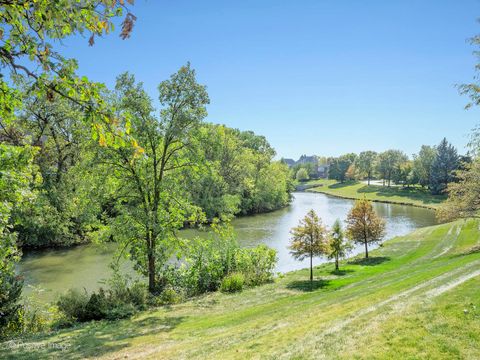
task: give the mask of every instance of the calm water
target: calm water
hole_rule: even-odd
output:
[[[35,295],[42,300],[49,301],[53,299],[55,295],[73,287],[84,288],[91,290],[101,286],[102,279],[108,278],[110,274],[109,266],[114,250],[114,244],[105,245],[89,245],[61,250],[52,250],[27,253],[19,265],[19,271],[25,278],[26,287],[24,293],[28,295],[32,290],[32,286],[40,288],[41,292]],[[253,246],[263,243],[277,250],[278,254],[278,260],[277,271],[284,272],[303,268],[308,266],[307,260],[300,262],[294,260],[290,255],[287,247],[289,243],[289,231],[310,209],[314,209],[326,225],[332,225],[336,218],[344,220],[354,201],[312,193],[295,193],[293,203],[287,208],[270,213],[234,219],[233,224],[238,240],[242,246]],[[374,203],[373,205],[378,214],[386,219],[387,227],[387,239],[396,236],[406,234],[417,228],[436,224],[435,215],[432,210],[408,206],[390,204]],[[125,262],[123,268],[125,272],[133,272],[129,263]],[[316,265],[326,260],[320,258],[314,260]],[[360,246],[353,251],[352,255],[362,251]]]

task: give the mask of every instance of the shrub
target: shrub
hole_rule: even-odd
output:
[[[245,284],[248,286],[256,286],[273,280],[275,267],[277,260],[276,251],[264,245],[260,245],[253,248],[241,248],[236,251],[235,256],[234,267],[236,272],[241,272],[245,277]]]
[[[85,318],[86,308],[88,303],[90,299],[85,289],[83,292],[76,289],[69,289],[65,294],[61,295],[57,301],[57,306],[60,312],[64,314],[67,321],[75,322]]]
[[[165,305],[175,304],[179,303],[183,300],[183,296],[179,292],[172,288],[165,288],[159,296],[160,304]]]
[[[117,273],[109,280],[110,289],[106,290],[100,288],[98,292],[94,292],[89,296],[86,291],[70,290],[65,294],[61,296],[57,302],[58,309],[63,316],[59,325],[69,325],[76,321],[83,322],[93,320],[99,320],[104,319],[113,320],[128,317],[135,313],[136,310],[141,310],[146,308],[148,301],[148,292],[145,284],[139,282],[129,283],[128,279],[124,278]]]
[[[221,286],[220,288],[222,292],[230,293],[242,291],[243,289],[244,281],[245,279],[243,274],[241,273],[234,273],[227,275],[222,281]]]

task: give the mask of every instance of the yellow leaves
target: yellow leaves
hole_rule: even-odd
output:
[[[106,147],[107,145],[106,139],[104,134],[102,133],[100,133],[99,136],[99,145],[103,147]]]

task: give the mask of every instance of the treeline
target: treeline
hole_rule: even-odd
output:
[[[120,156],[142,157],[152,155],[145,151],[149,141],[162,142],[156,133],[160,128],[148,128],[145,123],[130,124],[131,140],[135,142],[136,150],[129,155],[124,146],[114,150],[108,149],[106,134],[93,139],[91,130],[84,120],[84,112],[69,101],[60,97],[49,98],[28,95],[28,86],[24,84],[24,107],[15,120],[1,127],[0,135],[3,145],[2,152],[6,157],[9,152],[21,148],[31,147],[35,149],[32,161],[33,181],[28,184],[28,190],[37,194],[27,207],[14,207],[11,222],[18,237],[18,245],[26,247],[66,246],[90,241],[108,226],[118,214],[119,202],[125,204],[116,189],[120,184],[116,173],[108,168],[120,164],[118,151],[126,153]],[[185,191],[181,194],[182,200],[200,208],[208,222],[216,217],[227,219],[239,214],[250,214],[274,210],[287,205],[290,200],[291,183],[286,165],[273,160],[275,152],[266,139],[249,131],[241,131],[221,125],[202,123],[195,130],[195,135],[186,147],[175,151],[170,159],[175,160],[176,178],[183,183]],[[150,110],[154,108],[138,83],[134,85],[132,76],[124,74],[118,78],[117,90],[109,94],[112,99],[127,90],[129,96],[133,96],[134,90],[142,95],[135,100]],[[116,103],[111,106],[132,106],[135,99],[131,98],[124,104]],[[151,176],[147,173],[141,174],[142,169],[137,174],[139,178]],[[113,102],[126,101],[117,99]],[[131,179],[135,182],[141,179]]]
[[[464,168],[472,160],[467,156],[458,155],[457,149],[444,138],[437,146],[423,145],[418,153],[411,159],[403,151],[393,149],[380,153],[372,151],[365,151],[358,154],[352,153],[324,160],[324,164],[328,167],[328,178],[343,182],[349,180],[355,180],[366,179],[369,185],[371,179],[381,179],[384,186],[389,186],[393,183],[407,187],[417,185],[427,188],[434,194],[441,194],[445,192],[449,183],[457,181],[456,172]],[[315,168],[319,165],[310,163],[297,165],[290,175],[300,181],[315,177]]]

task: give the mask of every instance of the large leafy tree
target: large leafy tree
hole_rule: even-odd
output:
[[[422,187],[428,187],[430,184],[431,173],[432,165],[435,160],[437,152],[435,147],[429,146],[423,144],[418,154],[414,155],[413,166],[413,171],[418,182]]]
[[[371,203],[365,199],[357,200],[347,216],[347,234],[348,238],[359,244],[363,244],[365,248],[365,258],[368,258],[368,245],[374,243],[380,242],[385,233],[385,221],[375,213]]]
[[[312,208],[307,214],[299,223],[297,227],[292,228],[291,232],[292,238],[291,237],[290,252],[294,258],[301,261],[306,258],[310,258],[310,281],[313,281],[313,257],[321,256],[328,253],[328,236],[326,228],[323,225],[321,220]]]
[[[20,147],[0,144],[0,261],[0,329],[14,319],[18,307],[17,302],[20,298],[22,287],[22,280],[15,274],[15,264],[19,260],[20,256],[16,243],[16,234],[13,228],[13,222],[12,213],[20,208],[28,206],[30,201],[34,200],[35,193],[30,190],[31,184],[39,181],[32,161],[35,151],[33,147]]]
[[[88,35],[90,45],[93,45],[95,36],[102,36],[112,31],[114,27],[113,20],[126,12],[122,25],[121,38],[128,38],[133,28],[135,16],[129,12],[124,0],[86,0],[82,1],[68,0],[22,0],[18,1],[0,0],[0,95],[0,118],[3,126],[7,126],[14,117],[14,113],[21,105],[20,94],[14,85],[16,75],[30,80],[32,85],[31,91],[53,98],[55,96],[67,98],[83,108],[87,117],[95,117],[96,131],[103,132],[107,126],[115,126],[111,113],[100,95],[103,86],[76,75],[77,60],[64,58],[57,50],[56,44],[66,37],[77,34]],[[127,0],[131,5],[134,0]]]
[[[373,151],[364,151],[359,154],[360,155],[356,158],[355,163],[358,170],[362,175],[367,177],[367,180],[369,186],[372,176],[375,169],[375,164],[377,156],[377,153]]]
[[[430,188],[433,194],[441,194],[446,190],[448,183],[454,181],[455,177],[455,172],[459,167],[460,163],[456,148],[448,142],[446,138],[444,138],[437,147],[436,156],[432,164],[430,175]]]
[[[390,186],[394,176],[394,174],[399,165],[407,161],[408,159],[407,155],[401,151],[392,149],[379,154],[377,161],[377,171],[382,177],[385,186],[385,180],[388,186]]]
[[[42,183],[37,185],[38,195],[30,207],[16,212],[16,229],[19,235],[19,244],[23,246],[40,247],[62,245],[88,241],[88,230],[97,221],[103,196],[101,191],[92,191],[103,187],[94,181],[98,178],[91,162],[93,142],[89,133],[89,128],[83,121],[83,115],[80,107],[61,97],[49,99],[45,96],[38,96],[28,92],[28,86],[24,85],[23,108],[8,128],[0,128],[0,135],[5,142],[19,146],[35,146],[38,150],[34,159],[43,179]]]
[[[447,188],[448,198],[446,202],[441,206],[438,212],[440,219],[447,221],[453,220],[459,218],[479,217],[480,213],[480,158],[475,158],[473,162],[466,164],[464,169],[460,170],[456,173],[457,181],[449,183]]]
[[[329,164],[329,172],[328,174],[329,178],[334,179],[340,182],[344,182],[347,178],[347,172],[349,168],[354,162],[356,158],[356,154],[352,153],[348,153],[337,158],[330,159]]]
[[[197,136],[199,126],[206,115],[206,106],[210,101],[204,85],[197,84],[194,71],[188,64],[159,85],[160,115],[156,117],[151,100],[144,90],[141,84],[137,84],[133,76],[124,73],[117,79],[116,92],[116,106],[120,119],[126,119],[122,126],[127,134],[131,134],[134,139],[130,145],[117,148],[111,147],[102,147],[101,160],[111,171],[117,182],[116,196],[118,200],[116,208],[119,213],[111,227],[115,237],[123,241],[137,265],[137,269],[148,276],[149,288],[152,293],[157,290],[157,274],[171,257],[177,241],[176,232],[188,220],[190,215],[196,215],[196,210],[187,202],[185,180],[182,176],[181,169],[195,165],[195,150],[192,146],[193,138]]]

